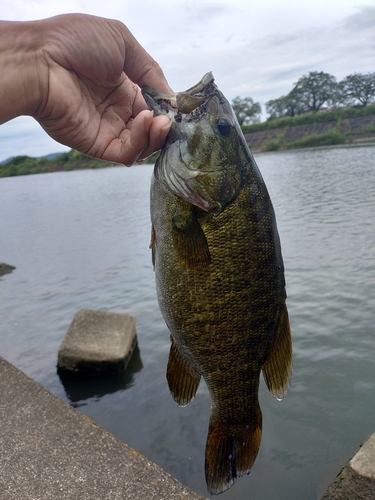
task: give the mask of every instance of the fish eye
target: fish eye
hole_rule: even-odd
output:
[[[225,118],[221,118],[217,121],[216,125],[218,130],[221,135],[225,137],[229,137],[231,130],[231,123]]]

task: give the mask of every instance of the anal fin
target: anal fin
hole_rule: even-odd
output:
[[[292,370],[292,343],[290,326],[287,308],[285,302],[281,308],[278,326],[274,342],[268,357],[262,368],[265,381],[271,394],[280,399],[284,397],[288,389]]]
[[[167,378],[169,389],[173,398],[179,406],[185,406],[194,398],[199,385],[201,376],[191,364],[180,352],[172,336],[171,338],[171,345],[167,368]]]

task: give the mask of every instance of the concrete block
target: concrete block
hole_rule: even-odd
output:
[[[375,434],[373,434],[365,443],[350,461],[342,470],[330,486],[321,500],[366,500],[375,499]]]
[[[2,262],[0,262],[0,276],[1,276],[8,273],[12,272],[15,268],[16,267]]]
[[[0,455],[0,500],[174,500],[205,500],[202,496],[195,493],[179,482],[169,474],[85,416],[62,401],[0,357],[0,434],[1,438]],[[141,428],[134,432],[142,432]]]
[[[135,320],[130,315],[101,311],[83,309],[77,312],[59,349],[57,369],[60,376],[92,376],[109,375],[124,372],[133,352],[136,342]]]

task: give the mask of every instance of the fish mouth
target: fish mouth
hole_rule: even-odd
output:
[[[194,167],[194,162],[184,160],[184,147],[188,149],[187,145],[197,122],[204,120],[207,109],[207,102],[218,93],[212,72],[207,72],[197,84],[185,91],[171,94],[161,93],[147,86],[142,87],[142,94],[148,106],[156,116],[165,115],[171,119],[171,127],[164,145],[161,158],[155,169],[155,176],[166,184],[173,193],[206,213],[211,210],[220,208],[220,204],[214,200],[206,200],[205,195],[201,196],[193,184],[195,179],[210,173]],[[172,158],[166,153],[172,149]]]
[[[198,108],[214,95],[215,86],[214,85],[214,78],[212,72],[207,72],[198,83],[186,91],[169,94],[161,93],[148,86],[143,86],[141,90],[143,96],[150,110],[154,111],[155,116],[164,115],[168,116],[172,120],[172,125],[168,137],[170,141],[175,142],[181,135],[181,129],[179,126],[185,116],[193,113]]]
[[[161,93],[148,86],[143,86],[141,90],[143,96],[150,109],[154,111],[156,115],[164,114],[168,115],[172,110],[175,114],[180,113],[186,114],[190,113],[203,103],[212,95],[211,92],[206,92],[207,88],[214,82],[214,78],[211,72],[207,72],[198,83],[186,91],[169,94]]]

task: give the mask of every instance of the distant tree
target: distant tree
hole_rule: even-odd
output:
[[[282,96],[279,98],[270,100],[265,103],[266,107],[266,112],[270,115],[269,118],[272,119],[278,118],[286,115],[285,110],[284,100],[286,96]]]
[[[246,118],[250,123],[255,123],[259,120],[259,116],[261,113],[261,107],[259,102],[255,102],[251,97],[247,97],[242,99],[238,96],[232,100],[232,106],[236,116],[240,125],[242,125]]]
[[[299,102],[304,106],[307,111],[317,111],[321,108],[323,104],[331,100],[337,91],[337,82],[334,76],[323,72],[309,72],[309,74],[301,77],[297,82],[293,90]]]
[[[363,107],[375,100],[375,72],[366,74],[354,73],[348,76],[339,83],[344,102],[345,100],[348,105],[355,105],[359,102]]]
[[[300,102],[297,94],[293,89],[290,93],[285,96],[281,96],[280,98],[271,100],[266,103],[266,109],[270,119],[288,116],[288,117],[292,117],[299,113],[303,112],[303,107]]]

